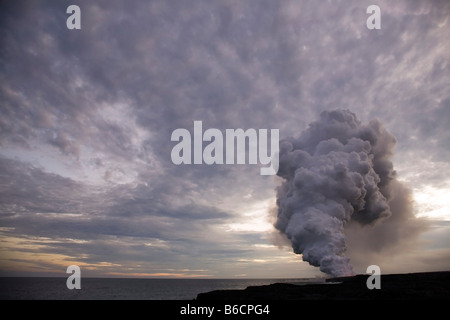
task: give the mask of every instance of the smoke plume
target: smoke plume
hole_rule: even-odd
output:
[[[290,137],[280,141],[280,163],[278,175],[284,179],[277,191],[277,199],[278,213],[275,227],[289,238],[295,253],[301,254],[304,261],[319,267],[321,271],[334,276],[353,275],[353,269],[346,254],[346,239],[344,228],[350,222],[365,225],[374,225],[392,216],[390,202],[393,197],[394,185],[398,185],[392,163],[390,159],[396,142],[394,136],[387,132],[379,121],[373,120],[366,124],[361,123],[353,112],[346,110],[323,111],[319,120],[314,122],[297,138]]]

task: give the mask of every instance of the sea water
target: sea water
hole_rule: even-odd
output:
[[[198,294],[215,290],[229,290],[244,289],[250,286],[258,286],[276,283],[291,283],[299,285],[313,283],[323,283],[324,279],[317,278],[299,279],[152,279],[122,278],[81,278],[81,289],[68,289],[66,285],[66,278],[23,277],[12,277],[10,278],[0,278],[0,300],[10,299],[45,300],[191,300],[196,298]]]

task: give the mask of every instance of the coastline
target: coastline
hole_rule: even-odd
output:
[[[250,286],[243,290],[217,290],[198,294],[196,300],[312,300],[429,300],[450,300],[450,271],[441,271],[439,272],[409,273],[401,274],[391,274],[381,275],[381,288],[371,290],[367,288],[366,282],[369,276],[364,274],[348,277],[328,278],[324,284],[313,284],[299,285],[283,283],[276,283],[268,285],[258,286]]]

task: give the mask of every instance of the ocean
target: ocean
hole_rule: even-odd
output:
[[[81,278],[81,289],[67,289],[66,282],[67,278],[23,277],[0,278],[0,300],[7,300],[191,300],[196,298],[199,293],[216,290],[243,289],[249,286],[257,286],[275,283],[289,283],[298,284],[323,283],[324,279],[317,278],[299,279],[152,279],[122,278]]]

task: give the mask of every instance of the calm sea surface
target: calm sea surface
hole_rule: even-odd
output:
[[[323,283],[324,279],[147,279],[101,278],[81,278],[81,290],[69,290],[66,286],[66,278],[58,278],[19,277],[15,278],[0,278],[0,299],[4,299],[73,300],[145,300],[188,300],[195,299],[198,293],[224,289],[244,289],[249,286],[266,285],[274,283],[292,283],[296,284]]]

